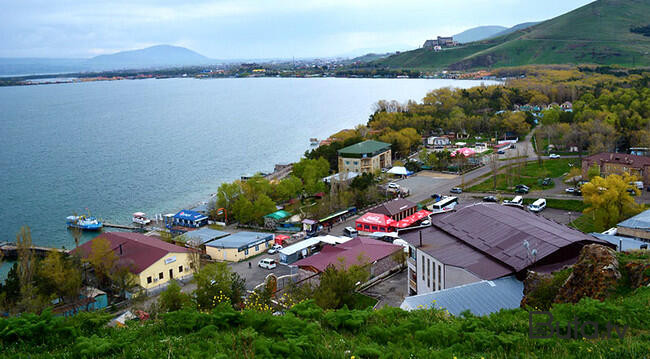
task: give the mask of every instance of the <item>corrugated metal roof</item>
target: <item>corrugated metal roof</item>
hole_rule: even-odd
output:
[[[380,151],[385,151],[391,148],[391,144],[387,143],[373,140],[367,140],[338,150],[339,155],[352,154],[363,154],[374,153]]]
[[[591,233],[591,235],[599,239],[604,240],[617,246],[617,250],[622,251],[634,250],[638,250],[643,245],[648,245],[648,243],[630,238],[621,236],[601,234],[602,233]]]
[[[650,230],[650,209],[643,212],[624,221],[619,223],[617,226],[635,229],[642,229],[647,231]]]
[[[523,283],[512,276],[502,278],[491,281],[482,281],[461,286],[425,294],[408,297],[404,300],[400,307],[406,310],[428,309],[432,306],[438,309],[446,310],[452,315],[457,316],[464,311],[469,310],[473,315],[481,316],[500,311],[502,309],[513,309],[518,308],[523,297]]]
[[[230,233],[216,230],[206,227],[204,227],[197,230],[187,232],[185,235],[189,238],[188,242],[193,245],[199,245],[204,244],[213,240],[225,237],[231,234]]]
[[[369,212],[377,213],[386,215],[391,217],[408,209],[417,207],[417,204],[405,199],[401,198],[397,198],[374,207],[369,210]]]
[[[229,236],[209,242],[204,245],[219,248],[236,248],[242,250],[274,239],[274,235],[270,233],[250,232],[243,231],[243,232],[234,233]]]
[[[325,245],[322,250],[318,253],[298,261],[293,264],[299,267],[312,267],[322,272],[329,266],[333,265],[337,267],[343,266],[360,265],[364,265],[387,257],[398,251],[402,250],[401,246],[373,239],[361,237],[357,237],[344,243],[338,244],[337,246]]]

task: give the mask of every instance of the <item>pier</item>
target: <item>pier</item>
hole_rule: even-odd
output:
[[[108,223],[104,222],[103,225],[104,227],[121,229],[137,231],[145,229],[146,231],[147,227],[143,227],[136,226],[124,225]]]
[[[0,242],[0,252],[2,252],[4,259],[16,259],[18,255],[18,248],[15,243],[7,242]],[[54,248],[37,246],[32,246],[31,248],[35,253],[37,255],[42,257],[46,256],[50,252],[58,252],[66,254],[70,252],[67,250],[58,248]]]

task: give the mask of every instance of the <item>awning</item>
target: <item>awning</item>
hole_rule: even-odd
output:
[[[397,222],[391,218],[383,214],[379,214],[368,212],[354,222],[357,223],[366,224],[372,226],[390,227],[395,225]]]
[[[402,166],[394,166],[396,167],[392,167],[387,173],[391,174],[400,175],[408,175],[413,173],[409,171],[404,167]]]
[[[404,228],[408,227],[421,220],[429,216],[432,212],[425,210],[420,210],[412,215],[405,218],[399,221],[395,226],[397,228]]]
[[[288,235],[275,235],[275,243],[278,244],[282,245],[284,242],[290,238]]]
[[[463,155],[465,157],[469,157],[476,154],[476,151],[470,148],[464,147],[454,151],[451,155],[453,157],[454,157],[459,153]]]

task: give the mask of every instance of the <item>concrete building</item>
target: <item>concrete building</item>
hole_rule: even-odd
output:
[[[236,262],[241,261],[258,254],[264,252],[274,245],[274,235],[270,233],[248,232],[237,232],[229,236],[206,243],[205,246],[206,254],[210,256],[213,260],[219,260]]]
[[[291,264],[301,259],[306,258],[319,251],[324,244],[337,245],[348,241],[352,238],[346,237],[338,237],[329,235],[308,238],[284,248],[279,251],[279,259],[282,264]]]
[[[206,227],[204,227],[199,229],[187,232],[186,231],[185,237],[188,237],[187,244],[193,247],[201,248],[205,254],[205,249],[204,247],[206,243],[228,236],[231,233],[216,230]]]
[[[647,210],[622,222],[618,223],[617,228],[617,235],[634,238],[646,242],[650,242],[650,210]]]
[[[397,252],[404,250],[402,246],[397,245],[369,238],[358,237],[337,245],[326,244],[319,253],[300,260],[292,264],[303,270],[315,274],[322,273],[327,268],[331,266],[340,269],[344,269],[353,266],[363,266],[368,268],[371,278],[384,273],[394,268],[399,264],[393,259],[393,255]]]
[[[92,240],[78,247],[74,252],[79,252],[82,258],[88,258],[92,251],[93,243],[101,239],[108,241],[110,247],[117,257],[117,266],[127,267],[136,276],[138,285],[146,290],[161,286],[166,286],[170,279],[180,279],[190,276],[193,272],[190,265],[190,249],[168,243],[156,238],[137,233],[115,232],[104,233]]]
[[[536,271],[549,272],[575,262],[582,247],[586,244],[596,243],[611,246],[608,242],[603,241],[557,223],[516,208],[495,204],[479,203],[458,208],[452,212],[431,216],[432,227],[406,232],[400,232],[400,237],[409,243],[408,276],[407,286],[409,295],[429,293],[485,280],[492,280],[513,275],[523,276],[528,268],[533,267]]]
[[[451,145],[451,141],[446,137],[432,136],[427,138],[426,142],[426,146],[434,148],[441,149],[447,146]]]
[[[586,157],[582,161],[582,174],[583,178],[587,178],[588,171],[591,166],[595,165],[599,167],[601,177],[605,177],[612,174],[620,174],[627,173],[636,176],[646,184],[650,183],[650,157],[619,153],[600,153]]]
[[[369,172],[377,172],[384,168],[388,168],[392,166],[391,154],[391,145],[387,143],[372,140],[368,140],[363,142],[338,150],[338,168],[339,172],[356,172],[360,173]]]

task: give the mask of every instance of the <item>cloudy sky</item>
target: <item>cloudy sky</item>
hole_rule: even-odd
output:
[[[36,57],[83,58],[159,44],[169,44],[187,47],[211,58],[223,59],[332,56],[367,50],[405,49],[418,47],[425,39],[438,35],[452,35],[472,27],[484,25],[510,26],[523,22],[548,19],[587,4],[590,0],[351,0],[176,0],[0,0],[0,57]]]

